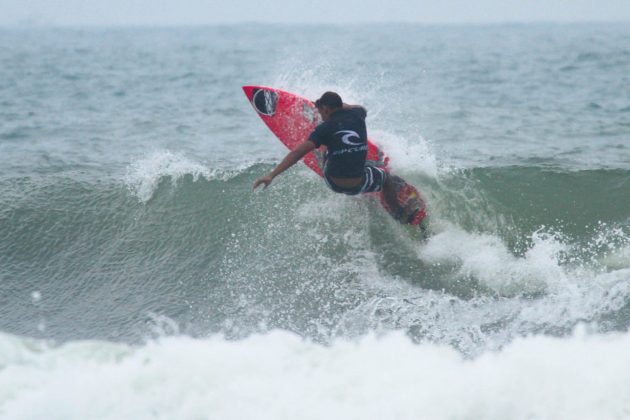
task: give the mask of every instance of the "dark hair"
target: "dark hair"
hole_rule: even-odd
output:
[[[330,107],[332,109],[340,108],[343,106],[343,102],[341,98],[338,94],[334,92],[328,91],[323,94],[320,99],[316,100],[315,103],[316,107],[319,108],[326,106]]]

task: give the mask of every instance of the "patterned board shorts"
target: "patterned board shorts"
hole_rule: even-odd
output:
[[[336,185],[326,175],[324,178],[329,188],[336,192],[351,195],[355,195],[364,193],[381,192],[386,176],[386,172],[382,169],[371,166],[365,166],[363,178],[363,183],[351,188],[346,188]]]

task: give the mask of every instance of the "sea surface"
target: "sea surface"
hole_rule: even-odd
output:
[[[624,419],[630,417],[630,47],[630,23],[466,26],[366,25],[335,26],[247,25],[168,28],[0,28],[0,419]],[[368,108],[368,134],[391,158],[392,170],[419,188],[429,204],[431,237],[423,242],[414,231],[391,220],[374,199],[336,195],[301,163],[276,179],[267,190],[252,192],[252,182],[272,169],[287,151],[260,121],[240,88],[247,84],[269,85],[316,99],[327,89]]]

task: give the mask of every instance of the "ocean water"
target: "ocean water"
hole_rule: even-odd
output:
[[[630,319],[630,24],[453,26],[378,25],[372,26],[315,26],[247,25],[184,28],[0,29],[0,419],[286,419],[301,418],[384,419],[621,419],[630,417],[629,331]],[[414,232],[393,222],[374,200],[335,195],[303,165],[295,166],[262,192],[251,192],[252,182],[272,168],[286,152],[252,110],[240,88],[244,84],[271,85],[316,99],[325,90],[337,90],[346,102],[363,104],[368,110],[368,132],[390,157],[392,169],[422,190],[431,214],[431,239],[422,242]]]

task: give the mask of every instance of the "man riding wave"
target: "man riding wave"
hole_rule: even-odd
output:
[[[368,111],[362,106],[345,104],[336,92],[325,92],[315,103],[323,122],[317,126],[306,140],[288,153],[282,161],[268,174],[256,180],[253,186],[254,190],[261,185],[268,186],[276,176],[287,170],[311,151],[325,146],[323,170],[324,178],[329,188],[335,192],[350,195],[378,192],[382,191],[384,199],[393,214],[397,214],[399,219],[404,217],[402,209],[396,198],[396,183],[403,180],[390,174],[383,169],[369,164],[366,160],[368,149],[368,140],[365,119]]]

